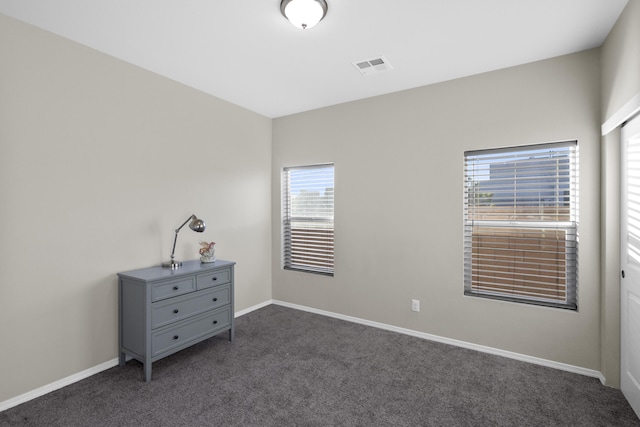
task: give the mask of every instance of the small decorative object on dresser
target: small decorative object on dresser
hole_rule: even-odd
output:
[[[209,263],[202,263],[198,260],[184,262],[181,269],[168,269],[160,266],[118,273],[119,279],[118,291],[119,305],[119,366],[125,366],[127,356],[144,363],[144,380],[150,382],[153,362],[223,332],[228,331],[230,341],[234,340],[234,268],[235,262],[219,260]]]
[[[208,263],[215,262],[215,242],[209,242],[201,241],[200,244],[202,246],[199,251],[200,255],[201,255],[200,260],[204,263]]]

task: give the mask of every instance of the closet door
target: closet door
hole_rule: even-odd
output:
[[[640,116],[630,121],[622,128],[621,197],[621,247],[621,388],[625,396],[636,413],[640,417]]]

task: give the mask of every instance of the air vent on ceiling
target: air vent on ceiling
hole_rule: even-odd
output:
[[[387,61],[384,57],[381,56],[376,58],[372,59],[353,62],[353,64],[359,72],[363,75],[367,75],[376,74],[385,71],[392,70],[393,68]]]

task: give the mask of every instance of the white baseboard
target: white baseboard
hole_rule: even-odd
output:
[[[44,386],[5,401],[0,402],[0,412],[26,402],[84,379],[103,371],[118,365],[118,357],[101,364],[59,380]],[[272,300],[269,300],[235,313],[234,317],[237,318],[251,312],[272,304]],[[127,357],[128,361],[131,358]]]
[[[340,314],[276,300],[269,300],[242,310],[235,313],[234,317],[237,318],[254,311],[273,304],[347,321],[429,340],[500,356],[570,372],[597,378],[605,385],[605,378],[601,372],[572,365],[512,352],[430,334]],[[0,403],[0,412],[8,409],[84,379],[118,365],[118,359],[116,358],[72,375]]]
[[[276,300],[272,300],[273,304],[335,318],[351,322],[408,335],[428,340],[500,356],[552,368],[596,378],[600,380],[602,384],[605,384],[605,376],[599,371],[540,358],[481,345],[439,336],[404,328],[344,315],[299,305]]]
[[[237,318],[256,310],[260,309],[272,304],[272,300],[268,300],[266,301],[261,303],[250,307],[239,311],[235,313],[234,317]]]
[[[82,380],[118,365],[118,359],[116,358],[64,378],[13,398],[2,402],[0,402],[0,412],[49,393]]]

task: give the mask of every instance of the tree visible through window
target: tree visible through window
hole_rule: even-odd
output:
[[[331,275],[334,273],[334,167],[331,163],[323,165],[285,168],[282,175],[283,205],[283,242],[284,268]]]
[[[464,294],[566,308],[577,309],[578,214],[578,188],[577,141],[514,148],[465,152],[464,245]]]

